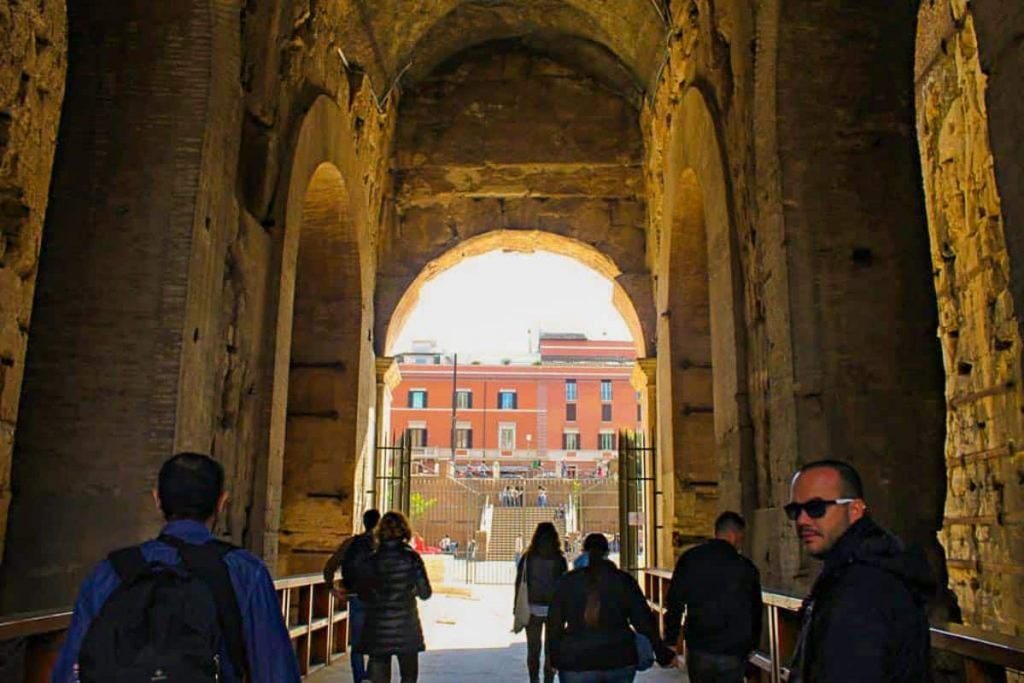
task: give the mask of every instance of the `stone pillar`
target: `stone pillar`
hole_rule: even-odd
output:
[[[665,499],[665,491],[672,492],[674,484],[673,464],[669,453],[667,466],[664,453],[658,452],[657,427],[657,358],[643,358],[636,361],[630,383],[640,395],[641,413],[641,431],[647,444],[655,449],[654,465],[655,489],[653,500],[649,502],[645,523],[650,531],[647,536],[648,560],[658,567],[671,567],[674,560],[674,553],[672,549],[672,530],[674,526],[674,508]]]
[[[401,381],[401,377],[397,362],[394,357],[378,357],[375,361],[376,389],[375,411],[376,415],[375,443],[371,459],[372,465],[369,469],[370,481],[366,482],[366,501],[368,508],[376,507],[379,502],[377,487],[377,482],[379,475],[379,462],[377,457],[376,446],[382,444],[389,443],[390,419],[390,411],[393,391]]]

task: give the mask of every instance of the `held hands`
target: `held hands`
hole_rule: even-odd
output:
[[[672,649],[666,646],[662,645],[662,647],[656,649],[655,658],[660,667],[665,668],[679,668],[679,662],[677,653]]]

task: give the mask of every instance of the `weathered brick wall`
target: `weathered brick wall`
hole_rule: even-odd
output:
[[[947,427],[945,454],[949,475],[941,540],[947,552],[951,584],[966,622],[1019,635],[1024,588],[1013,569],[1021,560],[1024,550],[1019,541],[1022,514],[1016,445],[1023,441],[1020,325],[1010,288],[1012,268],[1005,237],[1005,226],[989,143],[989,119],[986,107],[987,80],[980,63],[973,18],[964,3],[944,1],[924,4],[920,14],[916,70],[917,124],[928,213],[931,250],[939,312],[939,334],[946,373]]]
[[[7,536],[12,551],[3,567],[3,609],[14,610],[66,604],[91,564],[109,552],[112,543],[135,540],[158,530],[160,521],[149,495],[159,463],[171,453],[176,436],[183,345],[194,343],[212,330],[184,330],[193,236],[200,190],[202,148],[207,124],[213,44],[210,3],[198,2],[169,5],[121,1],[76,3],[68,7],[69,53],[68,82],[41,258],[12,471],[17,495],[12,505]]]
[[[39,254],[65,80],[67,56],[66,16],[63,0],[32,3],[3,0],[0,4],[0,559],[3,554],[11,492],[11,465]]]

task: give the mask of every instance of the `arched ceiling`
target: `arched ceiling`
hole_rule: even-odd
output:
[[[474,45],[494,40],[518,38],[555,57],[564,56],[571,62],[588,64],[590,74],[621,92],[631,80],[633,91],[644,92],[653,81],[661,63],[667,29],[661,14],[662,0],[346,0],[348,17],[345,26],[362,28],[338,37],[347,60],[367,70],[379,95],[384,93],[400,74],[404,83],[416,83],[452,56]]]

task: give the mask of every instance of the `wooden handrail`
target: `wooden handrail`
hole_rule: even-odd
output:
[[[969,680],[983,681],[1005,679],[1006,672],[1024,672],[1024,639],[958,624],[943,624],[930,627],[932,649],[963,657]],[[761,677],[752,680],[779,683],[788,679],[789,673],[783,664],[791,659],[798,631],[797,615],[803,600],[798,596],[779,591],[765,590],[761,593],[767,617],[765,621],[768,639],[769,652],[757,651],[749,661],[761,671]],[[665,611],[664,603],[672,573],[663,569],[649,569],[641,571],[641,586],[650,606],[661,614]]]
[[[277,579],[274,583],[299,662],[300,670],[304,677],[327,665],[344,653],[347,643],[348,613],[345,605],[338,604],[320,574],[304,574]],[[25,681],[47,680],[65,633],[70,624],[72,613],[66,609],[17,614],[0,617],[0,643],[18,640],[25,642],[25,665],[23,669]]]

